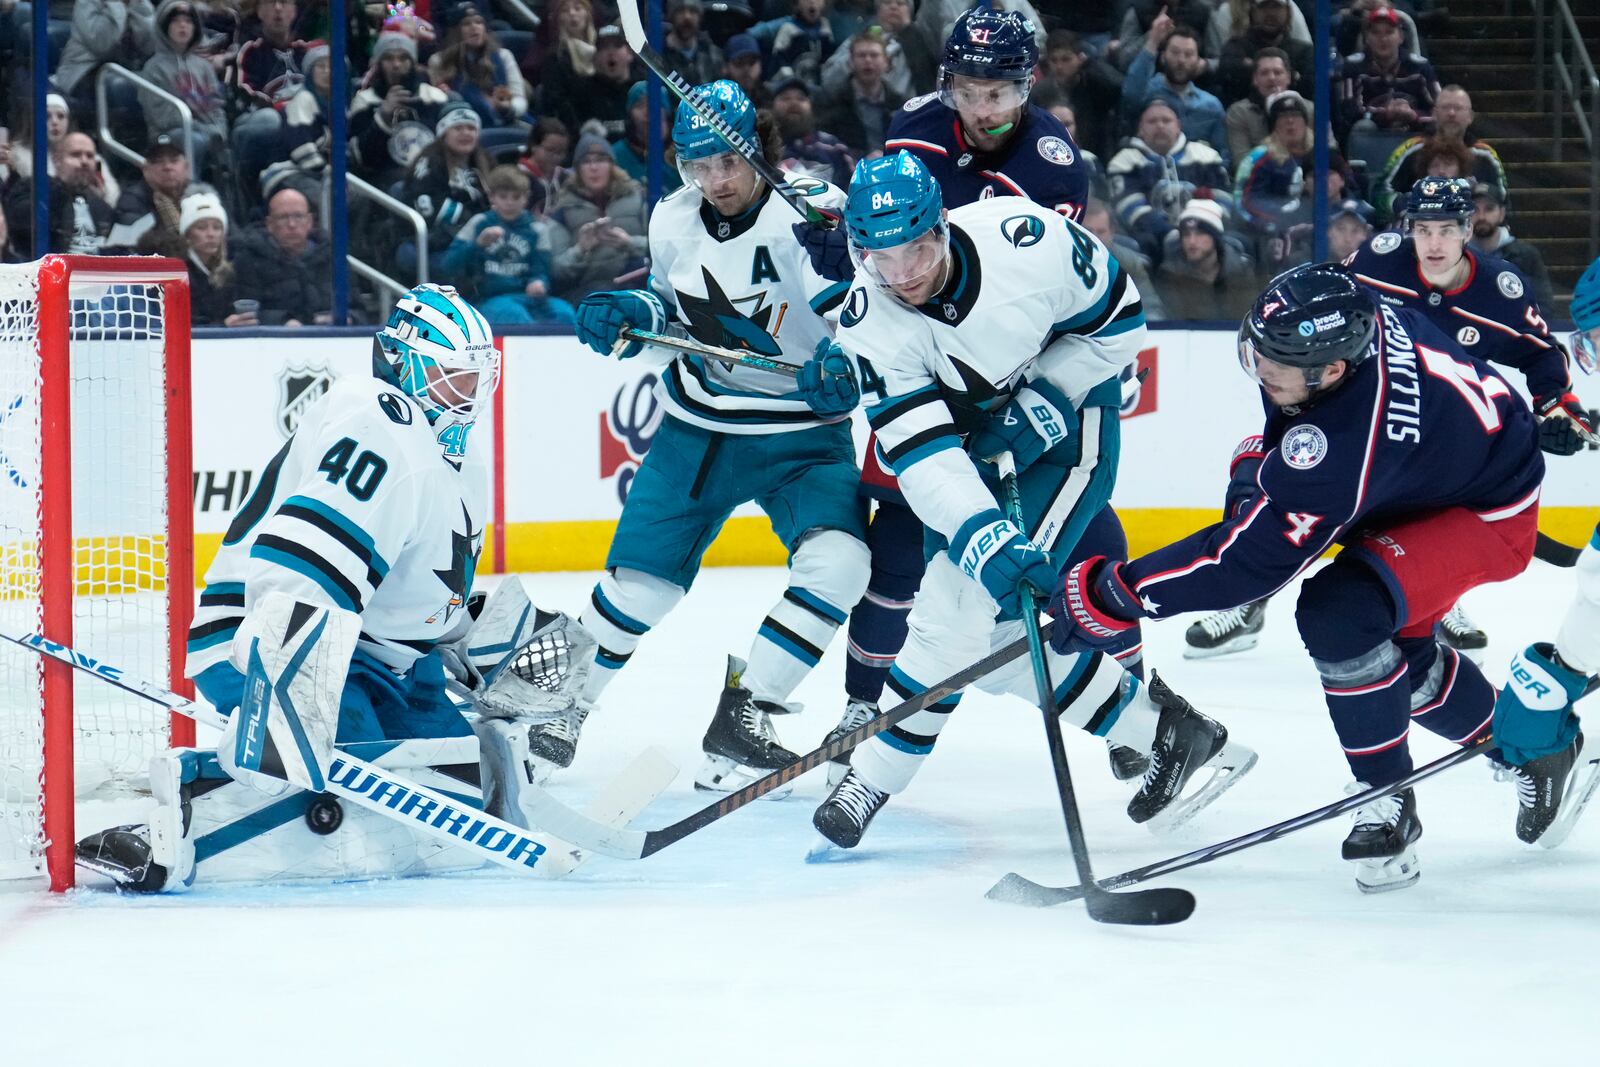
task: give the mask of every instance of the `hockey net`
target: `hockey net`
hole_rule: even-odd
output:
[[[0,628],[14,635],[37,633],[188,694],[182,675],[184,637],[192,614],[194,586],[190,450],[188,294],[184,264],[171,259],[51,256],[32,264],[0,267]],[[188,722],[79,671],[0,641],[0,879],[48,877],[53,889],[70,888],[78,808],[123,803],[145,788],[151,754],[172,743],[193,743]]]

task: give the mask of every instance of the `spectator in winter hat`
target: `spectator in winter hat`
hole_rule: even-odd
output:
[[[418,66],[416,41],[398,32],[379,35],[364,84],[352,102],[349,111],[349,132],[354,148],[351,169],[384,190],[399,181],[419,153],[435,140],[434,128],[449,98],[448,92],[431,84]]]
[[[145,254],[156,254],[182,258],[185,247],[179,223],[182,199],[196,193],[216,194],[211,186],[193,181],[189,159],[185,153],[180,135],[162,134],[147,149],[145,161],[141,168],[142,180],[131,184],[123,192],[117,204],[115,222],[108,241],[112,245]]]
[[[456,92],[472,106],[486,127],[508,126],[522,122],[528,105],[526,87],[514,57],[489,31],[483,14],[475,4],[459,4],[450,11],[453,22],[441,48],[429,61],[430,76],[436,85]]]
[[[729,38],[724,48],[724,64],[721,76],[738,84],[757,109],[770,107],[771,95],[762,79],[762,56],[760,46],[753,37],[747,34],[737,34]]]
[[[663,43],[662,53],[669,67],[677,71],[691,84],[697,85],[712,81],[718,77],[723,65],[723,54],[702,29],[703,5],[702,0],[668,0],[666,7],[668,26]]]
[[[612,149],[616,162],[629,176],[643,185],[648,184],[649,166],[649,112],[646,81],[638,81],[630,88],[627,98],[627,123],[623,137],[613,142]],[[662,116],[663,135],[662,140],[663,151],[668,157],[663,172],[662,194],[670,193],[683,183],[673,163],[670,130],[674,110],[670,107],[663,107]],[[668,95],[666,101],[675,99]]]
[[[581,137],[574,155],[574,172],[547,210],[555,225],[549,234],[552,252],[552,281],[556,296],[574,303],[593,290],[615,288],[619,276],[644,266],[647,253],[645,198],[642,188],[617,166],[606,139],[591,133]]]
[[[195,4],[182,0],[164,0],[156,9],[155,20],[158,34],[153,54],[140,71],[141,76],[169,94],[179,97],[190,109],[195,129],[195,143],[188,147],[195,173],[203,172],[207,153],[224,142],[228,131],[220,83],[209,57],[196,54],[195,47],[201,32],[199,11]],[[141,86],[139,90],[139,100],[150,138],[165,132],[174,133],[181,129],[181,118],[175,105]]]
[[[1221,205],[1207,199],[1191,199],[1179,216],[1174,232],[1168,236],[1161,265],[1157,273],[1157,283],[1170,316],[1182,319],[1238,319],[1248,312],[1258,291],[1253,265],[1240,242],[1225,233],[1225,214]]]
[[[1342,262],[1361,247],[1372,233],[1373,208],[1363,201],[1355,199],[1345,199],[1330,206],[1328,237],[1328,259],[1332,262]]]
[[[421,214],[430,227],[428,245],[432,254],[441,254],[468,218],[489,208],[485,182],[491,164],[481,145],[481,121],[477,111],[463,101],[453,100],[442,108],[434,130],[436,140],[416,156],[399,196]],[[397,249],[398,264],[405,269],[414,271],[416,249]]]
[[[184,256],[189,275],[191,320],[194,325],[252,326],[259,322],[254,312],[237,312],[234,308],[236,271],[227,254],[226,241],[228,217],[220,201],[213,193],[198,192],[183,197],[178,229],[184,242]]]

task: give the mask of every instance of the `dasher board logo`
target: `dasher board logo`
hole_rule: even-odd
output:
[[[279,392],[277,412],[277,426],[285,440],[294,434],[303,418],[306,411],[328,392],[333,380],[333,374],[325,365],[309,366],[289,366],[279,375]]]
[[[615,477],[618,504],[625,504],[632,481],[649,450],[664,413],[655,395],[657,376],[648,372],[635,382],[621,386],[614,394],[609,411],[599,412],[599,476],[603,481]]]

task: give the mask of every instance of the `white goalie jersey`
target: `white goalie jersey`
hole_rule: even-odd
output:
[[[375,378],[342,378],[306,414],[295,434],[264,468],[250,497],[237,513],[209,570],[189,635],[186,674],[191,677],[229,658],[233,640],[253,602],[275,589],[301,600],[339,607],[362,617],[358,646],[400,674],[441,641],[459,636],[471,622],[465,606],[473,585],[488,508],[487,474],[478,450],[467,448],[459,464],[447,458],[421,408],[402,392]]]
[[[708,345],[748,351],[798,365],[811,359],[818,341],[833,334],[830,323],[849,288],[849,282],[833,282],[818,276],[792,230],[799,218],[792,207],[769,189],[752,209],[733,219],[722,219],[693,186],[685,186],[659,203],[651,218],[649,232],[652,261],[650,286],[688,336]],[[766,434],[841,421],[849,416],[826,418],[816,415],[797,392],[791,376],[679,354],[662,371],[659,395],[672,416],[698,426],[727,433]],[[841,210],[845,196],[836,187],[812,178],[794,177],[791,181],[818,207]]]
[[[989,198],[948,212],[952,276],[944,290],[928,303],[913,309],[879,288],[857,283],[841,308],[837,340],[847,353],[877,370],[882,397],[868,411],[883,462],[898,475],[900,489],[924,523],[951,539],[969,517],[996,505],[962,447],[964,436],[1028,382],[1047,379],[1080,407],[1097,387],[1120,398],[1118,378],[1148,342],[1139,291],[1095,237],[1057,212],[1021,198]]]

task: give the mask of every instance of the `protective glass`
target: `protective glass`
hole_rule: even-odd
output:
[[[1569,347],[1580,368],[1587,374],[1594,374],[1600,366],[1600,351],[1597,351],[1596,334],[1600,334],[1600,326],[1590,331],[1576,331],[1572,334]]]
[[[854,266],[881,288],[906,287],[915,285],[943,266],[947,255],[949,242],[947,225],[942,219],[936,226],[908,242],[885,249],[863,249],[852,240],[848,246]]]
[[[963,77],[958,84],[956,76],[946,73],[939,82],[939,99],[946,107],[965,112],[982,111],[997,113],[1022,107],[1028,99],[1031,81],[980,80]]]
[[[679,158],[678,168],[684,182],[702,190],[733,178],[751,175],[753,170],[745,159],[736,152],[729,151],[714,155],[686,160]]]

